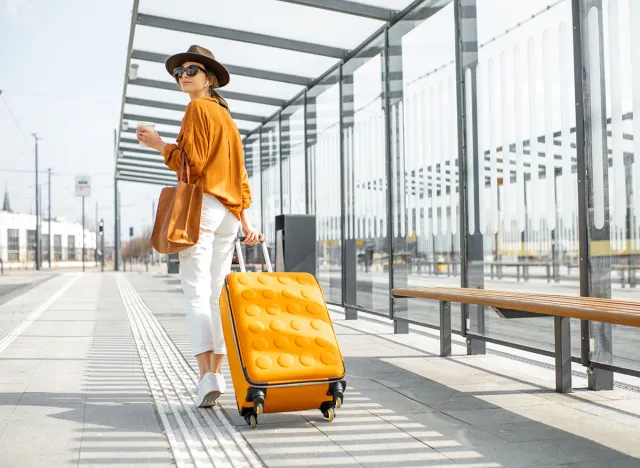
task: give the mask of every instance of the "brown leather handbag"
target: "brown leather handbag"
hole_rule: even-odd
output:
[[[202,186],[190,183],[190,168],[186,153],[182,151],[180,166],[180,173],[177,187],[166,187],[161,190],[151,241],[153,248],[160,253],[167,254],[177,253],[195,245],[199,240],[203,193]]]

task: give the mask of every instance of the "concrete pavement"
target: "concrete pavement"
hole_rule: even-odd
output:
[[[222,408],[199,410],[192,405],[197,377],[186,334],[183,302],[177,276],[139,273],[127,274],[61,274],[0,305],[0,467],[131,466],[234,466],[527,467],[640,467],[640,393],[621,390],[595,393],[579,389],[587,384],[577,378],[575,394],[561,396],[553,391],[553,372],[544,367],[496,355],[466,356],[460,343],[455,345],[453,358],[438,358],[438,340],[428,331],[394,336],[390,323],[376,320],[344,321],[340,313],[333,314],[348,372],[345,404],[331,424],[318,411],[262,416],[257,430],[252,431],[238,415],[231,392],[221,398]]]

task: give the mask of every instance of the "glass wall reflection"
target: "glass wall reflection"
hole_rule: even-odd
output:
[[[306,115],[309,182],[309,212],[316,214],[317,232],[317,276],[329,302],[342,304],[342,270],[343,266],[341,217],[342,211],[341,171],[340,148],[340,98],[339,71],[337,70],[311,89],[307,94],[307,111]]]
[[[345,238],[348,245],[348,262],[356,262],[355,273],[357,307],[387,315],[389,311],[389,258],[387,244],[387,205],[385,117],[384,86],[383,75],[385,55],[384,48],[384,36],[373,41],[359,54],[343,65],[343,126],[346,216]]]
[[[261,159],[262,175],[261,179],[263,203],[263,230],[271,258],[272,263],[275,268],[275,246],[276,242],[275,223],[275,217],[282,212],[281,199],[280,149],[280,135],[279,116],[276,117],[266,124],[265,124],[260,133],[261,147]]]
[[[281,121],[281,147],[283,214],[306,214],[307,210],[306,203],[306,179],[305,148],[305,130],[304,95],[282,111]]]
[[[471,180],[470,195],[478,183],[479,201],[470,196],[469,231],[482,233],[485,289],[501,289],[570,295],[579,295],[577,209],[577,155],[575,147],[575,93],[572,45],[572,14],[570,0],[550,4],[545,0],[531,0],[514,9],[508,0],[477,0],[478,61],[476,72],[477,137],[479,152],[479,180]],[[490,309],[486,309],[484,328],[480,324],[475,331],[491,338],[553,351],[553,317],[503,318]],[[579,323],[572,323],[574,354],[579,354]],[[475,225],[475,209],[479,210],[479,226]]]
[[[427,4],[418,8],[389,30],[390,119],[391,159],[393,198],[394,286],[460,286],[459,187],[457,128],[457,107],[453,2],[436,9]],[[396,301],[395,316],[433,325],[439,325],[438,304]],[[454,320],[453,326],[459,328],[460,320]],[[460,308],[454,304],[454,313]]]

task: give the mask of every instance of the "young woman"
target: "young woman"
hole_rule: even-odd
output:
[[[198,362],[200,374],[196,404],[201,407],[214,405],[217,399],[225,390],[225,383],[221,371],[223,357],[226,352],[220,317],[219,300],[225,276],[230,272],[235,240],[240,222],[246,238],[245,243],[252,244],[262,241],[263,236],[254,229],[248,220],[247,211],[251,202],[251,195],[244,163],[243,147],[239,132],[230,115],[228,105],[216,89],[229,83],[229,73],[208,50],[198,46],[191,46],[187,52],[174,55],[167,60],[166,69],[177,81],[182,91],[189,94],[191,101],[187,107],[176,144],[166,144],[152,128],[144,127],[138,129],[138,141],[161,152],[167,166],[175,172],[179,173],[181,153],[185,152],[189,162],[192,182],[201,185],[204,193],[199,241],[196,245],[180,253],[181,281],[187,304],[187,319],[192,348]]]

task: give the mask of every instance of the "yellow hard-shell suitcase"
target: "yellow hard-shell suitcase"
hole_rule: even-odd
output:
[[[307,273],[272,272],[267,248],[262,245],[269,272],[246,273],[239,238],[236,247],[241,273],[230,273],[226,278],[220,299],[220,310],[230,369],[239,412],[254,429],[259,414],[317,409],[331,422],[335,416],[335,409],[341,407],[346,386],[343,359],[320,285],[314,276]]]

